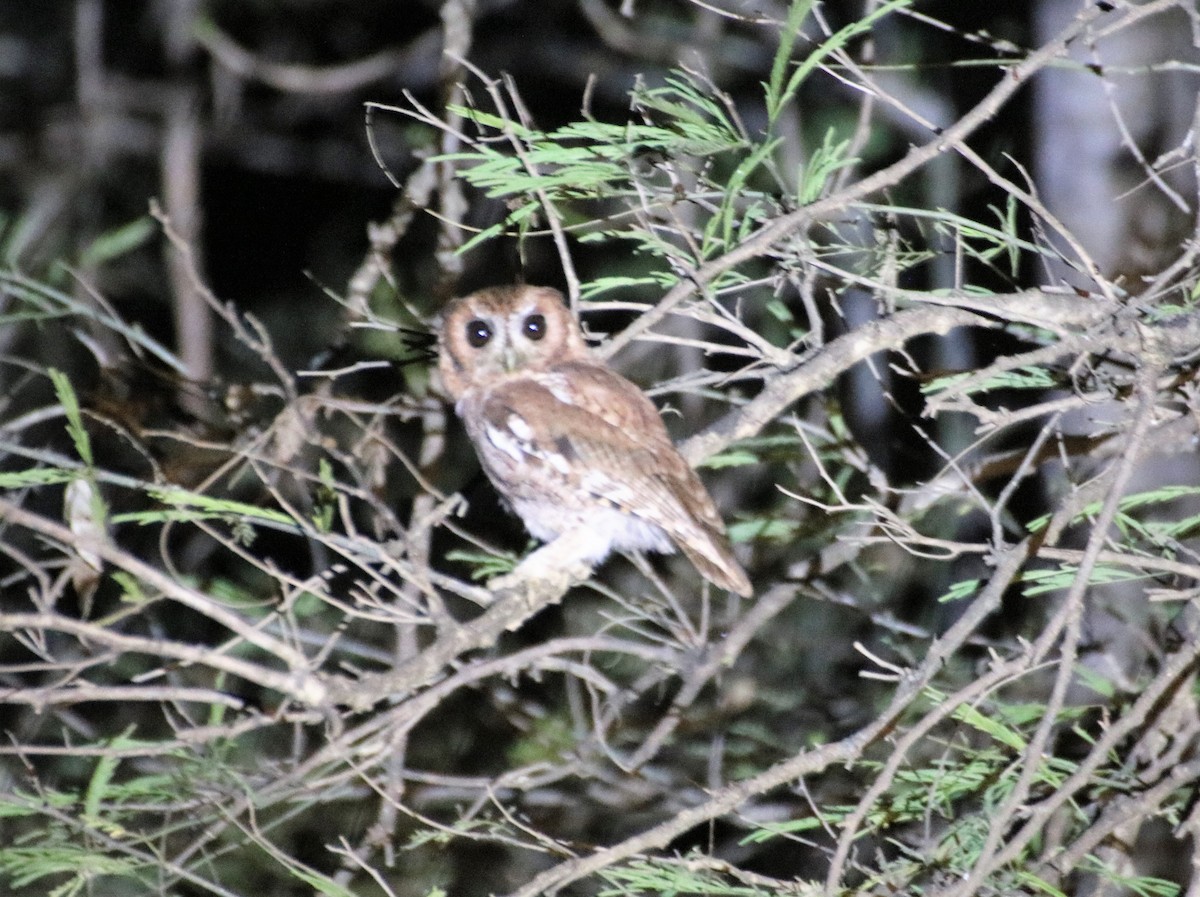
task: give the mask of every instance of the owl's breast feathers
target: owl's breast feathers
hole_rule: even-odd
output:
[[[538,538],[552,538],[573,521],[588,522],[590,514],[618,512],[631,520],[626,535],[614,538],[612,548],[663,551],[671,546],[657,533],[665,533],[706,577],[745,596],[751,593],[749,581],[733,555],[721,519],[701,481],[676,450],[655,407],[637,387],[614,372],[589,361],[567,361],[541,371],[529,371],[483,389],[472,388],[462,395],[457,406],[489,477]]]

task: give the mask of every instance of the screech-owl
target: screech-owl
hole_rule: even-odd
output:
[[[486,289],[452,301],[443,312],[439,336],[439,373],[491,482],[536,539],[548,541],[581,524],[592,534],[583,559],[596,564],[614,550],[673,552],[678,545],[702,575],[718,586],[748,597],[753,591],[746,573],[734,557],[720,516],[701,481],[675,448],[654,405],[639,388],[594,358],[560,292],[544,287],[514,286]]]

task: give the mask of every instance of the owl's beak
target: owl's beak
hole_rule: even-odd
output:
[[[510,346],[506,346],[503,351],[502,356],[502,365],[506,373],[511,373],[515,371],[520,363],[520,359],[514,347]]]

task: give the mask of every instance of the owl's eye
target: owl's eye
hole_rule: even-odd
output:
[[[530,340],[537,341],[541,340],[546,334],[546,320],[544,315],[540,314],[531,314],[523,321],[523,329],[524,333]]]
[[[490,340],[493,334],[491,326],[485,321],[478,319],[468,322],[465,329],[467,342],[474,348],[481,348]]]

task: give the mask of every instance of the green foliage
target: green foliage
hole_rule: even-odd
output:
[[[336,509],[337,492],[336,483],[332,466],[327,458],[321,458],[318,464],[318,475],[319,479],[316,497],[314,503],[313,522],[319,532],[329,532],[332,526]]]
[[[1104,881],[1113,883],[1114,887],[1126,889],[1139,897],[1177,897],[1183,890],[1178,883],[1153,876],[1145,875],[1139,876],[1123,874],[1112,868],[1111,864],[1105,863],[1094,857],[1089,857],[1085,868],[1101,877]]]
[[[546,715],[537,719],[531,729],[508,750],[508,757],[511,765],[518,768],[530,766],[536,764],[557,762],[574,748],[577,737],[569,719],[564,716],[554,715]]]
[[[171,521],[183,522],[205,520],[226,520],[243,524],[254,520],[291,526],[293,519],[284,513],[234,500],[197,493],[180,487],[172,487],[164,489],[148,487],[149,496],[160,503],[163,507],[151,510],[114,515],[113,523],[158,524]]]
[[[120,756],[116,753],[103,757],[97,761],[95,770],[88,784],[83,805],[83,822],[94,825],[100,821],[100,802],[106,799],[113,776],[120,762]],[[121,735],[111,741],[109,746],[118,751],[131,743],[129,738],[135,727],[131,726]]]
[[[1058,383],[1056,376],[1044,368],[1027,366],[1017,369],[998,372],[984,380],[971,383],[965,382],[972,379],[971,374],[957,374],[938,378],[922,386],[923,391],[928,395],[937,395],[951,390],[957,395],[976,395],[1000,389],[1027,390],[1042,390],[1055,387]]]
[[[1200,496],[1200,487],[1189,484],[1160,486],[1148,491],[1126,495],[1119,502],[1116,523],[1123,535],[1131,544],[1172,554],[1176,541],[1194,535],[1200,528],[1200,515],[1190,515],[1176,519],[1170,519],[1170,506],[1189,498]],[[1076,522],[1094,518],[1100,510],[1104,501],[1098,500],[1086,504],[1072,520]],[[1043,531],[1051,516],[1045,515],[1032,520],[1028,525],[1029,532],[1035,533]],[[1148,519],[1133,512],[1151,513],[1163,512],[1164,520]]]
[[[935,870],[957,879],[968,875],[979,858],[991,814],[1009,798],[1023,770],[1017,759],[1027,750],[1031,734],[1044,717],[1046,706],[1036,703],[1010,703],[1000,699],[978,704],[955,704],[947,725],[933,738],[928,763],[896,769],[887,788],[870,808],[859,837],[872,835],[895,846],[901,855],[878,875],[878,881],[920,880]],[[858,807],[825,805],[820,808],[821,817],[805,816],[789,821],[756,826],[742,843],[755,844],[830,828],[835,831]],[[1034,794],[1050,795],[1078,770],[1077,764],[1060,757],[1046,756],[1038,763],[1034,775]],[[1022,866],[1026,860],[1018,860],[1000,873],[1000,879],[1011,878],[1035,889],[1050,892],[1055,890]],[[1129,776],[1118,767],[1105,779],[1105,789],[1122,791]],[[1073,707],[1062,710],[1059,720],[1067,726],[1084,718],[1085,708]],[[926,695],[931,709],[948,700],[947,694],[930,688]],[[1140,880],[1141,886],[1154,887],[1154,879]],[[866,764],[882,771],[883,760]],[[1077,813],[1074,821],[1080,825],[1086,821]]]
[[[472,580],[483,581],[512,571],[518,559],[510,555],[460,549],[456,549],[446,553],[446,560],[466,564],[471,567],[470,575]]]
[[[808,53],[788,72],[798,35],[812,8],[812,0],[793,0],[781,36],[780,44],[774,58],[769,81],[764,87],[768,119],[773,126],[784,109],[794,102],[800,87],[831,55],[844,50],[853,39],[869,32],[879,20],[912,5],[913,0],[894,0],[880,4],[862,18],[853,21],[832,34]]]
[[[1080,572],[1079,565],[1063,563],[1054,568],[1027,571],[1021,578],[1025,586],[1022,593],[1027,597],[1034,597],[1070,587]],[[1125,567],[1097,564],[1089,568],[1088,584],[1093,586],[1142,580],[1149,577]]]
[[[67,428],[80,458],[89,470],[95,465],[89,438],[83,424],[81,411],[77,395],[63,372],[51,368],[48,373],[53,383],[55,391],[67,420]]]
[[[118,226],[100,235],[82,250],[80,264],[88,267],[108,264],[134,251],[150,242],[156,234],[156,224],[148,215]]]
[[[732,179],[740,186],[767,162],[775,144],[753,145],[719,102],[691,76],[679,74],[668,78],[664,87],[640,88],[633,93],[634,108],[642,113],[645,121],[617,123],[583,119],[545,133],[495,114],[468,107],[450,108],[491,135],[475,142],[470,149],[437,157],[439,161],[456,163],[463,178],[490,197],[507,199],[513,207],[504,221],[482,231],[460,248],[461,253],[502,233],[525,233],[544,203],[567,215],[572,227],[590,222],[580,205],[602,201],[633,201],[638,195],[637,182],[655,178],[657,170],[685,157],[695,165],[738,155]],[[734,200],[741,202],[742,191],[732,190],[723,195],[721,211],[710,218],[702,255],[707,256],[728,245],[736,229]],[[670,258],[675,248],[642,229],[592,228],[592,235],[635,239],[644,251]],[[742,226],[758,218],[752,206],[741,214]],[[502,136],[520,147],[514,152],[493,141]]]
[[[832,129],[825,131],[822,144],[812,154],[808,164],[803,171],[798,190],[797,201],[799,205],[806,205],[818,199],[825,191],[832,177],[841,170],[856,165],[859,160],[849,156],[850,141],[846,139],[839,139],[837,132]]]
[[[603,897],[622,897],[626,895],[662,894],[668,897],[675,895],[711,895],[715,897],[770,897],[772,892],[763,888],[736,884],[720,872],[719,865],[712,866],[699,856],[694,860],[665,861],[655,860],[636,861],[604,872],[601,877],[610,885],[597,892]],[[797,894],[818,893],[815,889],[808,891],[801,889]]]
[[[154,874],[153,851],[145,851],[137,820],[152,806],[171,807],[181,798],[181,779],[174,775],[148,774],[117,779],[118,769],[131,767],[121,759],[121,750],[155,747],[155,742],[131,738],[132,726],[123,734],[94,747],[111,752],[97,758],[82,793],[44,789],[35,794],[19,791],[0,793],[0,818],[27,822],[26,832],[8,844],[0,845],[0,880],[23,892],[35,884],[51,895],[73,895],[85,893],[106,878],[126,879],[133,886],[144,887]]]
[[[982,583],[980,579],[970,579],[958,582],[952,585],[948,592],[939,598],[939,602],[950,602],[963,600],[974,596],[977,592]]]
[[[86,889],[107,877],[128,878],[139,885],[143,883],[138,873],[143,864],[100,849],[63,842],[57,842],[52,838],[39,838],[39,843],[30,847],[15,846],[0,848],[0,874],[7,878],[13,888],[22,890],[38,883],[44,887],[46,878],[65,879],[59,884],[43,892],[49,897],[71,897],[87,893]]]
[[[44,468],[34,468],[23,471],[0,472],[0,488],[5,489],[16,490],[39,486],[64,484],[74,481],[78,476],[78,472],[70,469]]]
[[[0,314],[0,326],[20,324],[43,324],[55,321],[78,319],[90,321],[123,339],[135,353],[145,352],[180,375],[187,376],[186,368],[171,351],[147,334],[140,325],[127,323],[107,309],[93,307],[81,302],[70,295],[39,280],[14,271],[0,269],[0,288],[13,299],[12,308]]]

